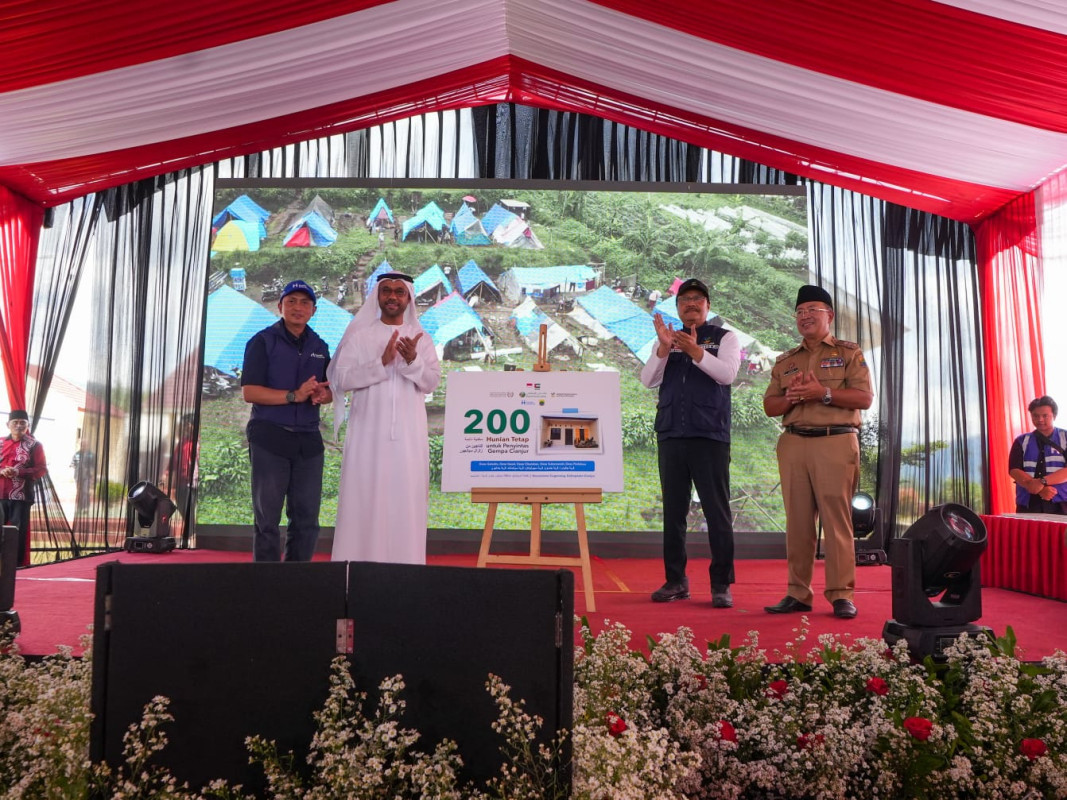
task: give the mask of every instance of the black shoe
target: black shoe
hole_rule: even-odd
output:
[[[777,614],[781,614],[803,612],[811,612],[812,608],[809,604],[803,603],[791,596],[787,596],[776,605],[764,607],[767,613]]]
[[[688,578],[684,578],[680,583],[675,583],[667,582],[660,588],[651,594],[653,602],[671,602],[677,600],[688,599],[690,596]]]
[[[729,585],[713,586],[712,593],[712,604],[713,608],[733,608],[733,601]]]
[[[839,599],[832,602],[834,616],[843,619],[852,619],[856,617],[858,612],[856,607],[852,601],[848,599]]]

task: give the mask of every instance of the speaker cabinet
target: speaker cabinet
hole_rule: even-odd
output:
[[[499,771],[501,741],[489,727],[497,712],[484,686],[490,672],[512,685],[512,697],[526,699],[529,712],[545,718],[544,741],[573,723],[573,575],[567,571],[494,570],[359,563],[261,564],[125,564],[114,562],[98,569],[95,605],[91,758],[116,766],[122,763],[122,738],[128,726],[140,720],[144,705],[158,694],[169,698],[174,721],[166,727],[169,743],[158,759],[179,779],[197,788],[220,777],[260,793],[265,785],[259,765],[249,765],[245,737],[257,734],[277,741],[280,752],[292,751],[302,766],[315,728],[313,716],[327,698],[330,663],[339,650],[346,651],[358,690],[369,692],[371,705],[382,677],[403,674],[408,708],[400,724],[423,734],[420,744],[431,750],[443,737],[457,741],[468,778],[480,783]]]

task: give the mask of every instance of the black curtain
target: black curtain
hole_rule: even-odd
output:
[[[974,237],[967,225],[822,184],[812,184],[809,188],[814,279],[834,293],[836,336],[858,342],[869,359],[876,390],[875,406],[865,414],[862,437],[865,489],[875,495],[882,523],[889,536],[900,534],[930,507],[947,502],[959,502],[981,512],[987,505],[984,387],[981,378],[981,322]]]

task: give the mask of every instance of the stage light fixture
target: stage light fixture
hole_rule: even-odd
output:
[[[873,497],[865,492],[857,492],[853,497],[851,503],[851,519],[856,546],[856,564],[860,566],[872,566],[884,564],[888,561],[882,542],[882,538],[878,530],[878,510]]]
[[[892,577],[893,620],[886,621],[882,636],[890,645],[902,638],[906,640],[913,655],[919,658],[930,655],[939,660],[947,647],[961,635],[993,635],[991,628],[972,624],[982,616],[979,560],[988,543],[986,526],[974,512],[962,505],[948,504],[930,509],[893,544]]]
[[[129,552],[147,552],[158,553],[167,552],[174,549],[176,545],[175,539],[170,536],[170,519],[176,508],[171,499],[153,484],[145,480],[133,485],[128,494],[128,500],[135,513],[139,527],[143,530],[148,529],[148,535],[132,536],[125,539],[125,549]]]

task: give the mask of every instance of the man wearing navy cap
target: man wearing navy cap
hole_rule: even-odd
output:
[[[707,285],[694,277],[680,284],[675,304],[683,327],[677,331],[657,313],[653,317],[658,340],[639,378],[647,388],[659,388],[655,425],[663,506],[663,548],[666,583],[652,594],[653,602],[669,602],[690,598],[686,548],[687,518],[694,486],[699,498],[707,526],[712,562],[709,568],[713,608],[730,608],[734,604],[730,587],[734,580],[734,543],[729,497],[731,386],[740,365],[740,347],[735,333],[707,323],[710,301]]]
[[[767,416],[783,416],[784,431],[778,440],[777,453],[786,518],[788,585],[786,598],[764,610],[771,613],[811,612],[813,599],[812,583],[817,539],[816,520],[820,520],[825,536],[825,597],[832,605],[834,617],[854,619],[855,555],[854,535],[851,520],[851,500],[859,481],[859,429],[862,410],[869,408],[873,400],[869,371],[859,345],[833,337],[830,332],[835,317],[831,295],[818,285],[801,286],[795,305],[796,324],[803,343],[777,357],[763,401]]]
[[[325,375],[330,356],[327,344],[307,325],[316,310],[316,293],[306,282],[298,280],[288,283],[281,293],[278,306],[282,319],[253,336],[246,345],[241,381],[244,400],[253,405],[247,430],[251,463],[251,482],[254,519],[253,555],[254,561],[281,561],[283,550],[279,524],[284,503],[288,520],[283,556],[286,561],[310,561],[319,535],[319,510],[321,501],[324,448],[320,430],[320,405],[333,400]]]

